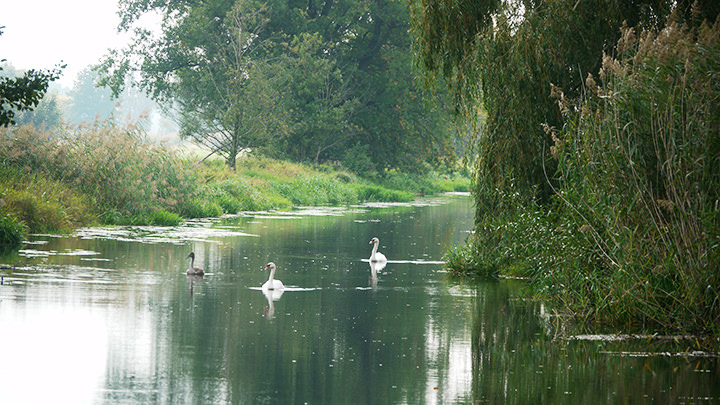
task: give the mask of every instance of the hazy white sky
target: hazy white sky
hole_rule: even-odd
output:
[[[0,37],[0,60],[4,59],[18,69],[51,68],[62,62],[66,63],[67,67],[59,81],[63,86],[72,87],[77,73],[89,65],[94,64],[106,53],[108,48],[120,47],[125,41],[117,32],[116,28],[119,20],[116,14],[118,0],[3,0],[0,4],[0,26],[5,26]]]

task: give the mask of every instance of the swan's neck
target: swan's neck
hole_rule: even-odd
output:
[[[371,260],[375,259],[377,250],[378,250],[378,243],[373,243],[373,247],[371,255]]]
[[[271,268],[269,277],[268,281],[272,286],[272,284],[274,280],[275,270],[276,270],[275,268]]]
[[[194,263],[194,257],[191,257],[190,269],[193,270],[195,268]]]

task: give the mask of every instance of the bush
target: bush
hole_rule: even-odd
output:
[[[0,214],[0,245],[9,245],[11,246],[19,244],[25,239],[26,230],[24,225],[11,214]]]
[[[375,185],[357,184],[353,186],[356,190],[359,201],[399,202],[407,202],[412,201],[415,197],[414,193],[406,191],[394,190]]]
[[[180,214],[186,218],[204,218],[217,217],[221,216],[224,212],[221,206],[216,202],[201,198],[197,198],[187,202],[180,207]]]
[[[179,214],[169,212],[162,209],[157,210],[149,211],[148,217],[148,221],[150,225],[164,226],[176,226],[182,222],[182,218]]]
[[[0,174],[5,180],[0,187],[0,193],[4,206],[2,211],[11,214],[27,227],[27,231],[31,233],[68,232],[78,227],[96,222],[96,217],[90,201],[71,186],[65,183],[34,175],[26,175],[16,170],[0,169]]]

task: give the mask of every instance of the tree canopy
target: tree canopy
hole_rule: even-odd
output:
[[[475,116],[479,104],[487,111],[487,119],[478,143],[478,194],[492,199],[493,190],[511,185],[533,198],[545,201],[552,194],[546,173],[554,173],[554,163],[549,157],[550,135],[544,131],[542,125],[559,128],[563,125],[560,108],[551,92],[554,87],[570,98],[577,97],[583,90],[583,84],[588,73],[597,76],[601,67],[603,54],[614,54],[622,25],[641,28],[659,28],[673,12],[688,21],[708,19],[712,22],[717,17],[720,6],[712,0],[692,1],[649,0],[645,1],[566,0],[549,2],[532,0],[510,1],[488,0],[417,0],[412,3],[413,29],[417,38],[414,47],[418,55],[417,62],[431,82],[440,77],[446,80],[454,96],[456,112],[465,116]]]
[[[451,131],[444,109],[423,100],[421,85],[412,69],[409,11],[405,3],[388,0],[361,1],[349,0],[322,3],[278,0],[262,3],[252,0],[193,2],[156,2],[144,0],[125,0],[120,2],[121,30],[132,30],[142,16],[151,12],[161,15],[163,23],[160,32],[136,29],[134,42],[126,49],[112,51],[96,69],[104,76],[103,83],[119,91],[130,73],[139,73],[139,85],[168,108],[177,110],[184,134],[224,155],[230,166],[243,148],[259,149],[271,154],[302,161],[324,162],[345,160],[349,148],[359,147],[367,151],[376,171],[392,167],[417,170],[425,163],[440,160],[438,154],[451,155]]]
[[[50,83],[59,77],[64,66],[59,66],[51,70],[38,70],[32,69],[25,72],[23,76],[13,77],[0,76],[0,127],[14,124],[14,117],[17,112],[32,110],[40,101],[47,90]],[[0,27],[0,35],[2,35],[2,29],[5,27]],[[0,66],[0,73],[4,69]],[[0,63],[5,62],[3,58]]]

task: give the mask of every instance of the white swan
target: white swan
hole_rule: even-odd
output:
[[[373,237],[369,243],[374,245],[372,251],[370,258],[370,262],[386,262],[387,260],[384,254],[377,252],[379,243],[379,239],[377,237]]]
[[[186,259],[189,258],[191,259],[190,267],[187,269],[186,274],[191,275],[204,275],[204,271],[203,269],[199,267],[195,267],[194,264],[195,257],[194,252],[190,252]]]
[[[265,270],[270,270],[270,274],[268,280],[262,286],[262,290],[275,290],[284,289],[283,283],[279,280],[273,279],[276,271],[276,266],[272,261],[266,265]]]

